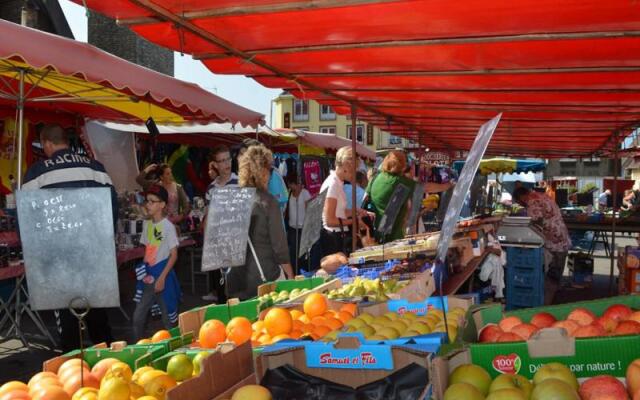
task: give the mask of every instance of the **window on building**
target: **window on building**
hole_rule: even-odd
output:
[[[320,107],[320,120],[334,120],[336,119],[336,115],[334,111],[331,106],[321,104]]]
[[[392,135],[390,135],[389,138],[388,142],[390,146],[393,145],[401,145],[402,143],[402,138]]]
[[[364,132],[364,125],[357,125],[356,128],[356,139],[359,143],[363,144]],[[348,127],[347,125],[347,136],[346,134],[347,139],[351,139],[352,129],[353,125],[349,125]]]
[[[560,164],[560,174],[569,176],[570,175],[575,175],[577,171],[577,164],[576,160],[572,159],[568,159],[564,160],[561,160],[559,164]]]
[[[295,99],[297,100],[294,100],[294,121],[308,121],[309,119],[309,115],[308,108],[309,110],[308,101]]]
[[[319,131],[321,133],[332,134],[336,134],[336,126],[320,126]]]

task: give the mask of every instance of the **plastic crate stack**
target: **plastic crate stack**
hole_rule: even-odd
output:
[[[336,271],[335,276],[341,280],[343,284],[348,284],[354,281],[356,277],[360,277],[364,279],[369,279],[371,280],[379,278],[383,281],[396,278],[392,275],[382,275],[382,273],[390,270],[401,261],[393,259],[382,263],[368,265],[367,267],[355,268],[348,265],[343,265]]]
[[[544,303],[544,269],[543,267],[544,257],[542,248],[506,247],[507,256],[506,287],[507,291],[506,300],[506,310],[521,308],[542,306]]]

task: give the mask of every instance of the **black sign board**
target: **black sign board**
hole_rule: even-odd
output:
[[[26,276],[29,288],[31,309],[44,310],[68,308],[71,300],[77,297],[85,297],[92,308],[119,307],[120,303],[111,199],[111,192],[109,188],[76,188],[72,189],[54,189],[22,190],[17,193],[17,211],[25,264]]]
[[[222,268],[240,266],[245,264],[251,216],[256,197],[256,188],[221,187],[212,191],[211,200],[209,205],[204,237],[202,263],[202,271],[216,270]]]
[[[299,257],[303,257],[319,239],[322,228],[322,217],[327,190],[325,190],[308,203],[305,213],[305,217],[301,234],[299,253]]]
[[[378,230],[382,235],[383,237],[391,233],[399,212],[406,203],[411,191],[408,187],[402,184],[398,184],[395,188],[381,218],[379,225]]]
[[[416,227],[424,195],[424,187],[421,185],[417,185],[414,189],[412,198],[411,209],[409,215],[407,219],[407,226],[410,234],[416,234]]]

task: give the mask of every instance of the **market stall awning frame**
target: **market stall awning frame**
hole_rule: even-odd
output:
[[[545,161],[539,160],[526,160],[502,158],[492,158],[490,159],[485,159],[480,162],[478,172],[483,175],[488,175],[494,173],[506,173],[510,174],[515,173],[538,172],[543,171],[546,167]],[[464,165],[464,161],[454,161],[453,168],[459,172],[461,171]]]
[[[234,0],[176,2],[171,0],[74,0],[113,18],[154,43],[195,56],[215,73],[248,75],[267,87],[286,89],[300,99],[314,99],[347,116],[356,105],[359,120],[374,124],[387,132],[418,141],[431,149],[469,149],[477,127],[500,111],[504,117],[487,154],[544,157],[583,157],[609,150],[638,125],[640,81],[640,4],[624,0],[571,0],[564,2],[560,13],[556,1],[523,0],[516,3],[494,0],[488,2],[435,0],[388,1],[380,0],[320,0],[305,2],[281,0]]]

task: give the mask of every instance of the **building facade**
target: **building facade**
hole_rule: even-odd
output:
[[[350,117],[336,114],[330,106],[322,105],[313,100],[302,100],[296,98],[288,92],[282,92],[273,102],[272,124],[275,129],[283,128],[304,130],[312,132],[331,133],[351,140],[352,122]],[[374,126],[363,121],[356,121],[356,137],[358,142],[374,150],[401,148],[410,148],[414,146],[409,140],[391,135]]]

